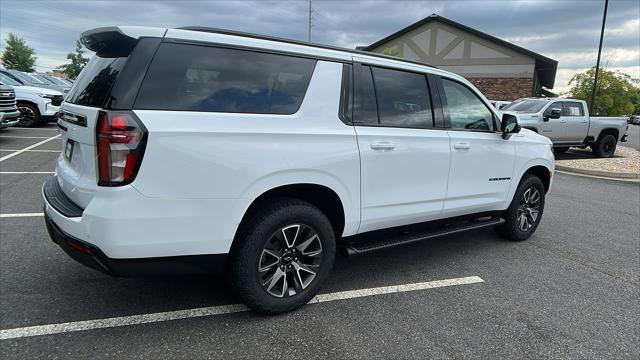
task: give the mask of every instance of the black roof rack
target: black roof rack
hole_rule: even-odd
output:
[[[278,37],[262,35],[251,33],[237,31],[210,27],[196,26],[177,27],[176,29],[220,34],[238,36],[257,39],[274,41],[317,48],[331,50],[346,52],[354,54],[369,56],[386,59],[435,68],[435,66],[419,61],[410,60],[362,50],[343,48],[324,44],[310,43],[302,41]]]

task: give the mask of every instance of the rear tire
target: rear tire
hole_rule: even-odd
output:
[[[523,241],[528,239],[536,230],[543,214],[545,201],[545,189],[541,180],[536,176],[529,174],[525,174],[516,191],[513,199],[509,207],[504,213],[505,223],[495,228],[498,234],[507,239],[514,241]]]
[[[617,145],[617,141],[616,137],[610,134],[608,134],[601,137],[592,147],[593,152],[597,157],[602,158],[608,158],[613,156],[615,152]]]
[[[19,103],[17,106],[21,114],[19,120],[18,126],[23,127],[33,127],[37,126],[40,122],[41,117],[37,106],[30,104],[23,103]]]
[[[317,292],[330,273],[334,261],[336,244],[333,227],[327,217],[316,207],[306,202],[295,199],[277,199],[253,212],[243,224],[236,238],[230,260],[230,277],[235,292],[239,299],[256,312],[264,314],[278,314],[294,310],[306,304]]]

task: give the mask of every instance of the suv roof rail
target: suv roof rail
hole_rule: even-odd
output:
[[[424,62],[411,60],[367,51],[345,48],[329,45],[313,43],[290,39],[272,36],[262,35],[257,34],[218,28],[198,26],[186,26],[175,28],[181,30],[204,32],[245,37],[256,39],[274,41],[292,44],[345,52],[355,54],[369,56],[408,63],[435,68],[437,67]]]

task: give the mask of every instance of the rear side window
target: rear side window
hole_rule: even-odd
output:
[[[353,121],[355,124],[376,125],[378,124],[378,117],[373,78],[370,66],[356,65],[354,70],[355,72],[355,82],[353,108]]]
[[[584,111],[581,103],[573,102],[563,102],[563,116],[584,116]]]
[[[163,43],[159,48],[146,76],[135,103],[135,108],[142,109],[248,113],[279,114],[293,114],[299,109],[309,84],[317,60],[244,50],[180,44]]]
[[[426,78],[424,75],[415,73],[374,67],[373,71],[380,123],[381,125],[395,127],[428,128],[433,127],[433,120]]]
[[[96,55],[89,61],[75,81],[73,86],[66,97],[66,101],[75,104],[93,107],[103,107],[108,99],[111,90],[119,74],[126,62],[127,57],[111,58],[104,58]]]

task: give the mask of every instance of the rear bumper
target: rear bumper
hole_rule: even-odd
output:
[[[42,189],[46,227],[52,240],[62,248],[71,258],[93,269],[115,276],[139,276],[214,273],[223,269],[227,256],[227,252],[204,251],[202,247],[190,248],[193,226],[180,227],[180,217],[167,217],[155,219],[152,212],[134,211],[138,218],[122,211],[114,215],[110,208],[109,200],[115,202],[126,208],[129,204],[114,193],[107,197],[108,201],[97,200],[84,210],[67,197],[60,187],[57,176],[46,179]],[[99,213],[95,210],[106,210],[112,217],[106,217],[104,213]],[[145,224],[144,216],[151,216],[153,221]],[[133,198],[134,202],[141,200]]]
[[[227,258],[225,254],[182,256],[153,258],[131,259],[110,259],[97,247],[89,243],[71,236],[63,231],[45,214],[45,221],[48,232],[53,242],[59,246],[74,260],[88,267],[112,276],[124,277],[139,276],[150,276],[173,275],[217,273],[223,270]]]

